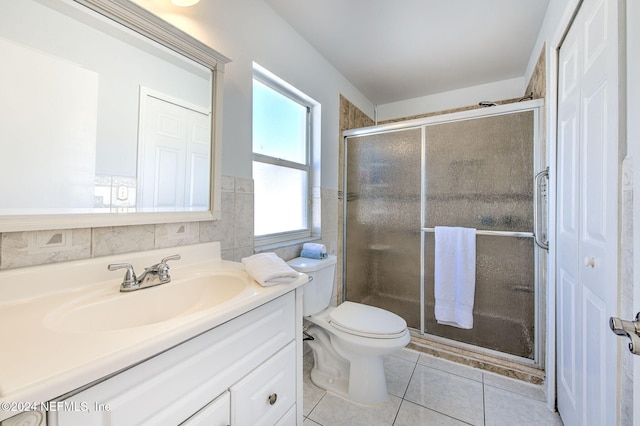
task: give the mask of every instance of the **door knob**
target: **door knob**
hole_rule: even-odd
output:
[[[595,259],[592,257],[585,257],[584,262],[585,266],[593,268],[595,267]]]
[[[640,312],[638,312],[634,321],[630,321],[622,320],[617,317],[610,317],[609,324],[612,331],[617,335],[622,336],[626,336],[630,339],[629,346],[629,351],[636,355],[640,355]]]

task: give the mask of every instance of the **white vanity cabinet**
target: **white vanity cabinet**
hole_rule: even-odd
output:
[[[223,394],[210,403],[184,422],[181,424],[184,426],[226,426],[231,424],[230,401],[230,397],[229,392],[224,392]]]
[[[296,397],[296,384],[295,367],[296,353],[295,342],[291,342],[266,362],[236,384],[231,387],[232,424],[237,425],[243,425],[260,426],[275,425],[295,403]]]
[[[73,394],[60,398],[61,409],[48,415],[49,424],[62,426],[113,425],[121,426],[138,424],[159,425],[235,425],[239,426],[268,425],[294,425],[302,421],[298,398],[302,396],[301,361],[301,289],[296,289],[183,343]]]

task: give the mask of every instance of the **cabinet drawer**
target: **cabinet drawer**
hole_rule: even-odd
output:
[[[275,426],[297,426],[296,417],[296,406],[294,403],[294,406],[290,408],[286,414],[277,422]]]
[[[229,392],[226,392],[220,396],[199,411],[182,424],[182,426],[228,426],[230,423],[230,397]]]
[[[294,406],[296,395],[296,360],[295,341],[291,343],[231,388],[232,420],[232,425],[273,425],[286,414],[289,409]]]

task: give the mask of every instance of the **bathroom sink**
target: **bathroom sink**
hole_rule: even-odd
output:
[[[245,289],[249,283],[243,275],[230,274],[206,274],[180,279],[154,287],[126,293],[122,293],[112,286],[77,297],[52,311],[45,319],[46,325],[53,330],[67,332],[94,332],[120,330],[154,324],[178,318],[215,307],[231,300]]]

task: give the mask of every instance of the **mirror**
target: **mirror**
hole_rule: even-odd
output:
[[[0,18],[0,51],[4,60],[0,72],[0,167],[3,189],[0,193],[0,232],[8,231],[176,222],[215,219],[219,214],[220,144],[215,142],[220,134],[221,82],[223,68],[228,59],[127,0],[22,0],[18,2],[3,2]]]

